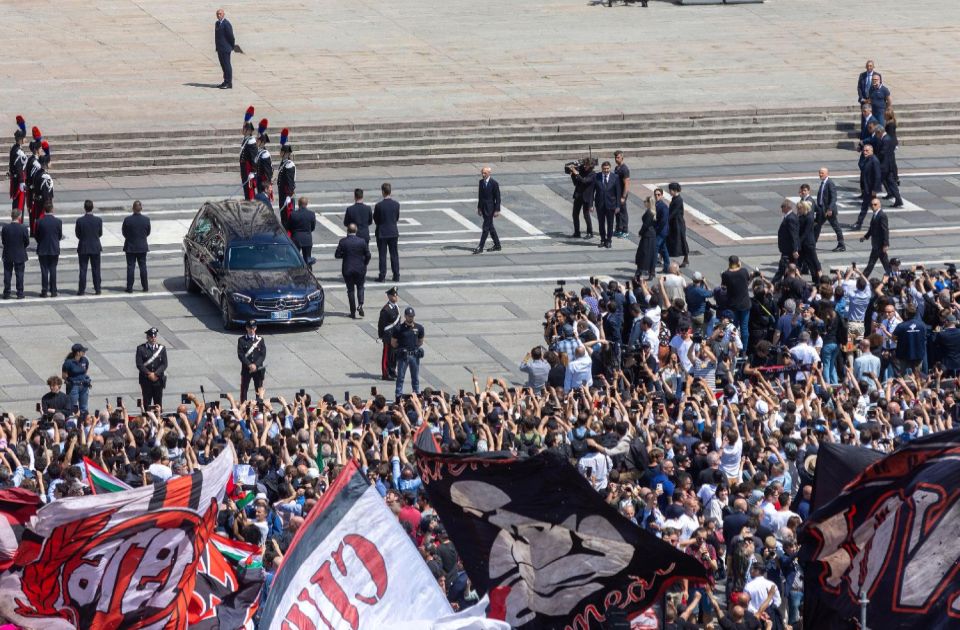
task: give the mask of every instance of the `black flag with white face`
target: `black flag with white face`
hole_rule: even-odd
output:
[[[431,439],[421,431],[417,441],[417,458],[421,476],[431,501],[459,553],[473,585],[483,595],[495,587],[506,587],[506,620],[512,627],[527,630],[551,628],[597,628],[610,617],[633,618],[654,603],[665,587],[677,579],[705,580],[704,565],[628,521],[606,502],[566,460],[548,450],[525,460],[504,455],[468,456],[436,453]]]

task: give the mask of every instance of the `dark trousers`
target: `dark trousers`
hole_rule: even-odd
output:
[[[358,306],[362,307],[364,303],[364,289],[365,277],[361,275],[352,275],[344,277],[346,286],[349,305],[351,315],[355,314]]]
[[[601,241],[606,242],[612,241],[613,233],[614,219],[615,211],[612,209],[600,209],[598,206],[597,211],[598,228]]]
[[[616,214],[616,231],[619,232],[624,233],[629,231],[627,202],[625,200],[620,206],[619,213]]]
[[[147,253],[126,253],[126,291],[132,291],[134,280],[134,272],[135,266],[139,267],[140,282],[143,290],[148,290],[148,275],[146,263]]]
[[[799,258],[798,263],[804,266],[810,273],[813,281],[816,285],[819,281],[821,266],[816,251],[815,245],[802,245],[799,252]]]
[[[877,261],[879,260],[885,273],[889,273],[890,269],[888,254],[881,249],[873,249],[872,247],[869,257],[867,265],[863,272],[865,277],[869,277]]]
[[[25,263],[14,263],[3,259],[3,296],[6,297],[10,295],[11,285],[11,280],[14,272],[16,276],[16,289],[18,297],[22,297],[24,292],[24,279]]]
[[[777,271],[771,281],[776,284],[784,277],[786,270],[789,264],[793,262],[793,259],[791,255],[785,255],[781,254],[780,260],[779,262]]]
[[[154,404],[162,406],[162,399],[165,379],[161,378],[156,381],[151,381],[147,379],[141,380],[140,384],[143,407],[147,408]]]
[[[580,213],[582,209],[586,225],[587,234],[593,234],[592,220],[590,214],[591,205],[580,198],[574,198],[573,205],[573,210],[574,236],[578,236],[581,234],[580,229]]]
[[[820,234],[824,223],[829,223],[835,234],[839,245],[844,243],[844,237],[837,218],[837,214],[834,210],[829,218],[823,215],[819,216],[815,222],[814,231],[816,240],[819,240]]]
[[[667,237],[658,235],[656,238],[656,248],[651,265],[651,270],[655,267],[658,253],[661,257],[662,255],[664,273],[666,273],[670,262],[669,250],[667,244]],[[654,275],[652,271],[650,275]]]
[[[889,170],[883,174],[883,185],[889,195],[893,196],[896,204],[901,204],[902,202],[900,191],[893,171]]]
[[[242,402],[246,401],[249,387],[251,380],[253,381],[256,396],[256,391],[263,387],[263,384],[265,376],[265,369],[260,369],[251,373],[245,366],[241,372],[240,395],[240,401]]]
[[[875,197],[875,193],[871,192],[864,192],[860,211],[856,223],[858,226],[862,225],[867,213],[870,211],[872,199]]]
[[[85,293],[87,278],[87,268],[89,263],[92,273],[93,288],[96,293],[101,291],[101,254],[79,254],[79,278],[78,293]]]
[[[399,280],[399,268],[398,239],[396,236],[391,238],[377,238],[377,242],[379,265],[379,273],[378,278],[382,281],[386,275],[386,266],[387,250],[389,249],[391,268],[394,281]]]
[[[299,248],[303,258],[306,264],[312,267],[312,264],[310,260],[312,256],[312,245],[307,246],[300,246]]]
[[[492,239],[495,247],[500,247],[500,240],[494,224],[494,218],[492,214],[491,215],[483,214],[482,232],[479,247],[482,250],[489,235]]]
[[[381,367],[382,377],[385,379],[394,378],[396,373],[396,351],[391,346],[391,341],[389,335],[386,338],[382,339],[383,349],[381,361]]]
[[[59,255],[40,255],[38,256],[41,273],[41,293],[45,295],[48,291],[52,293],[57,293],[57,268]]]
[[[232,85],[232,74],[231,51],[226,51],[222,52],[218,51],[218,57],[223,75],[223,83],[227,85]]]

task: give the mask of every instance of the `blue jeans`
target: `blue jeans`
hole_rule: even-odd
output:
[[[802,607],[804,593],[801,591],[790,591],[787,602],[788,606],[788,624],[796,624],[800,618],[800,611]]]
[[[732,323],[739,328],[741,339],[745,352],[748,346],[749,336],[749,324],[750,308],[742,310],[733,310],[734,318]]]
[[[670,259],[666,242],[666,237],[660,236],[658,235],[656,239],[656,251],[655,258],[653,262],[654,266],[656,263],[656,255],[659,254],[663,257],[663,268],[665,273],[667,270],[669,265]]]
[[[414,394],[419,393],[419,359],[411,354],[404,352],[399,352],[397,360],[397,377],[395,395],[396,399],[400,399],[402,394],[404,377],[408,368],[410,372],[412,391]]]
[[[838,384],[838,376],[836,360],[839,353],[839,347],[837,343],[828,343],[823,346],[821,350],[821,359],[823,367],[824,378],[828,384]]]
[[[81,412],[88,412],[88,406],[89,386],[74,385],[69,388],[68,394],[71,402],[71,410],[79,408]]]

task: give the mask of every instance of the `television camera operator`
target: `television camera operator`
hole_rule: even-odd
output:
[[[593,237],[593,228],[590,213],[594,206],[596,182],[596,176],[594,172],[597,162],[593,157],[584,157],[577,161],[565,163],[564,172],[569,174],[574,185],[573,202],[573,211],[572,209],[574,227],[573,238],[584,238],[588,239]],[[585,236],[580,233],[580,215],[582,209],[587,229]]]

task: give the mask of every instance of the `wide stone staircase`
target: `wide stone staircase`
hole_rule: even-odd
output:
[[[396,165],[574,159],[590,152],[606,157],[619,148],[631,156],[776,150],[838,148],[856,148],[859,132],[859,111],[852,107],[740,110],[699,113],[614,114],[597,117],[562,116],[557,117],[337,125],[290,126],[291,143],[298,168],[346,168],[369,165]],[[55,178],[210,172],[237,169],[240,140],[238,129],[196,130],[49,137],[54,157],[52,172]],[[902,145],[960,143],[960,103],[928,103],[897,106],[898,135]],[[271,138],[276,167],[280,121],[275,120]]]

